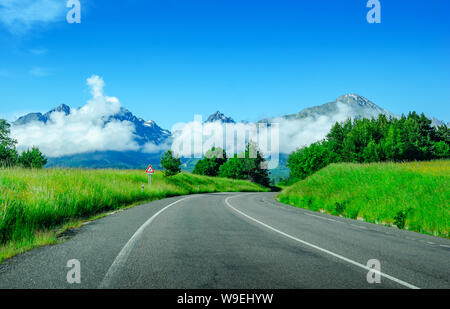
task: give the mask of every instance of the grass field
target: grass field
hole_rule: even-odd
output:
[[[165,177],[159,172],[152,176],[152,185],[148,189],[147,182],[147,176],[142,171],[124,170],[102,170],[56,169],[33,170],[19,169],[0,169],[0,262],[7,258],[35,247],[56,242],[59,231],[78,225],[84,220],[105,212],[136,204],[178,195],[225,191],[268,191],[268,189],[246,181],[207,177],[184,173],[171,177]],[[145,188],[142,193],[141,185],[145,183]]]
[[[333,164],[319,171],[306,179],[284,189],[277,197],[281,202],[295,206],[342,216],[354,219],[362,219],[369,222],[396,226],[414,231],[448,238],[450,227],[450,161],[439,161],[400,163],[348,164]]]

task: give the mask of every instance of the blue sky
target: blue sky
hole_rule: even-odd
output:
[[[450,2],[446,0],[423,1],[381,0],[381,24],[367,24],[366,0],[325,1],[249,0],[176,0],[81,1],[82,11],[81,24],[67,24],[65,0],[35,0],[33,14],[23,13],[30,0],[22,0],[24,7],[6,11],[12,0],[0,0],[0,115],[11,119],[15,115],[33,111],[44,112],[62,103],[75,107],[83,106],[90,97],[85,79],[96,73],[106,81],[106,95],[118,97],[123,106],[144,119],[152,119],[168,130],[174,123],[191,121],[196,113],[205,117],[218,110],[238,120],[256,120],[260,118],[298,112],[304,108],[329,102],[345,93],[359,93],[382,107],[399,114],[413,109],[450,122]],[[57,6],[49,8],[39,3],[53,3]]]

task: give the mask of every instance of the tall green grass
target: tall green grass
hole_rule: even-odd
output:
[[[54,230],[71,221],[90,217],[103,212],[118,209],[135,203],[160,199],[172,196],[196,193],[227,191],[267,191],[267,189],[247,181],[208,177],[184,173],[171,177],[165,177],[159,172],[152,176],[152,183],[150,189],[147,184],[147,176],[142,171],[126,170],[93,170],[71,169],[54,169],[34,170],[14,168],[16,169],[0,169],[0,260],[38,245],[54,242],[55,238]],[[142,192],[142,184],[146,185]]]
[[[450,161],[441,161],[396,163],[351,164],[347,163],[333,164],[321,170],[304,180],[284,189],[278,196],[279,201],[295,206],[342,216],[354,219],[361,218],[369,222],[398,226],[413,231],[449,238],[450,222]]]

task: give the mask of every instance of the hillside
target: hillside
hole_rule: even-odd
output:
[[[405,163],[387,163],[353,164],[347,163],[333,164],[283,190],[278,196],[279,201],[293,206],[307,208],[312,210],[325,212],[354,219],[360,219],[370,222],[388,225],[396,225],[409,230],[445,237],[449,237],[450,225],[450,160],[444,161],[415,162]]]

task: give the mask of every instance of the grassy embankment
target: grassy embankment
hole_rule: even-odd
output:
[[[68,228],[80,226],[84,221],[94,219],[103,213],[125,207],[172,196],[199,193],[226,191],[268,191],[268,189],[246,181],[207,177],[183,173],[170,177],[165,177],[159,172],[152,176],[152,184],[150,189],[147,185],[147,176],[142,171],[124,170],[96,170],[62,169],[29,170],[21,169],[0,169],[0,264],[4,259],[39,246],[58,242],[58,234]],[[141,185],[145,183],[145,188],[142,193]]]
[[[397,163],[350,164],[346,163],[330,165],[302,181],[283,189],[277,198],[281,202],[295,206],[342,216],[354,219],[362,219],[369,222],[390,225],[396,225],[401,228],[442,237],[449,237],[450,223],[450,160],[441,161]]]

